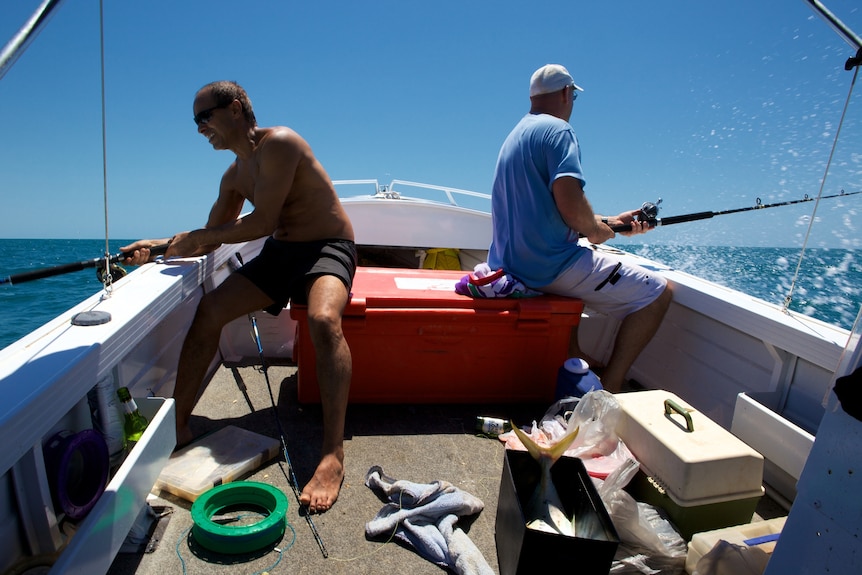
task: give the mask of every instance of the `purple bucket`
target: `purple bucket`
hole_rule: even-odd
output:
[[[83,519],[96,503],[106,487],[109,473],[109,456],[106,443],[101,434],[91,428],[76,433],[61,431],[54,435],[43,448],[49,483],[55,506],[62,510],[69,519],[76,520]]]

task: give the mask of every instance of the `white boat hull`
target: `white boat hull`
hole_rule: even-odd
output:
[[[69,545],[58,527],[62,518],[52,503],[41,454],[42,443],[59,429],[79,429],[88,424],[87,394],[99,378],[110,372],[136,396],[171,397],[179,351],[201,294],[216,287],[230,272],[229,261],[238,250],[246,262],[257,254],[263,240],[237,246],[224,246],[207,257],[145,265],[116,283],[111,298],[93,297],[0,352],[0,385],[7,400],[0,408],[0,421],[7,444],[0,454],[0,570],[24,556],[60,554],[59,572],[104,572],[122,543],[122,537],[143,507],[146,494],[175,443],[172,401],[162,401],[150,424],[151,439],[141,442],[112,480],[106,492]],[[753,445],[759,440],[775,471],[774,491],[789,502],[823,412],[823,400],[829,392],[850,333],[636,256],[620,253],[621,258],[659,270],[676,284],[675,299],[659,332],[630,370],[629,377],[645,387],[671,391]],[[344,200],[362,246],[393,247],[412,252],[436,247],[461,249],[463,269],[483,260],[490,237],[490,214],[444,204],[396,199]],[[262,312],[257,315],[266,356],[292,360],[296,325],[286,312],[276,317]],[[231,323],[224,331],[212,369],[225,362],[257,361],[258,351],[245,316]],[[616,323],[587,309],[579,329],[580,347],[599,360],[607,360],[617,329]],[[69,325],[77,312],[93,309],[110,312],[112,321],[100,326],[80,327]],[[107,522],[116,526],[110,534],[90,531]],[[771,436],[763,433],[768,418]]]

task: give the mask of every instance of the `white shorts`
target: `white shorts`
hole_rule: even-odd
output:
[[[623,263],[613,255],[584,247],[585,251],[572,267],[568,268],[549,285],[537,288],[539,291],[581,299],[587,307],[619,320],[645,307],[657,299],[666,288],[667,280],[663,277],[640,266]]]

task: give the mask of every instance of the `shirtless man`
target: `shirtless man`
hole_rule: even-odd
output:
[[[170,242],[165,257],[206,255],[222,244],[241,243],[269,235],[259,255],[230,276],[219,287],[202,297],[181,351],[174,394],[177,417],[177,443],[181,446],[193,440],[189,422],[205,373],[215,353],[223,326],[234,319],[263,308],[277,315],[289,301],[308,305],[308,326],[316,354],[324,423],[321,460],[312,479],[303,489],[299,500],[312,512],[328,511],[338,497],[343,477],[343,437],[352,367],[350,351],[342,333],[341,318],[349,296],[356,265],[356,251],[352,226],[322,165],[318,162],[306,140],[287,127],[258,128],[250,100],[243,88],[231,81],[209,83],[197,92],[193,105],[194,119],[198,130],[216,150],[231,150],[237,157],[221,178],[218,195],[204,228],[177,234],[169,239],[141,240],[122,248],[123,252],[134,254],[122,263],[136,266],[151,260],[150,247]],[[239,215],[246,199],[255,209],[243,218]]]

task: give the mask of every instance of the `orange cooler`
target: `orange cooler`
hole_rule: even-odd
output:
[[[368,403],[553,402],[557,371],[567,357],[571,328],[578,324],[583,307],[581,300],[550,295],[527,298],[482,299],[459,295],[454,290],[455,284],[468,272],[457,270],[441,270],[361,267],[357,269],[350,301],[343,315],[343,331],[351,350],[353,365],[350,401]],[[293,356],[298,366],[298,398],[301,403],[320,402],[314,351],[307,328],[307,309],[303,306],[291,306],[290,314],[297,322],[297,338]]]

